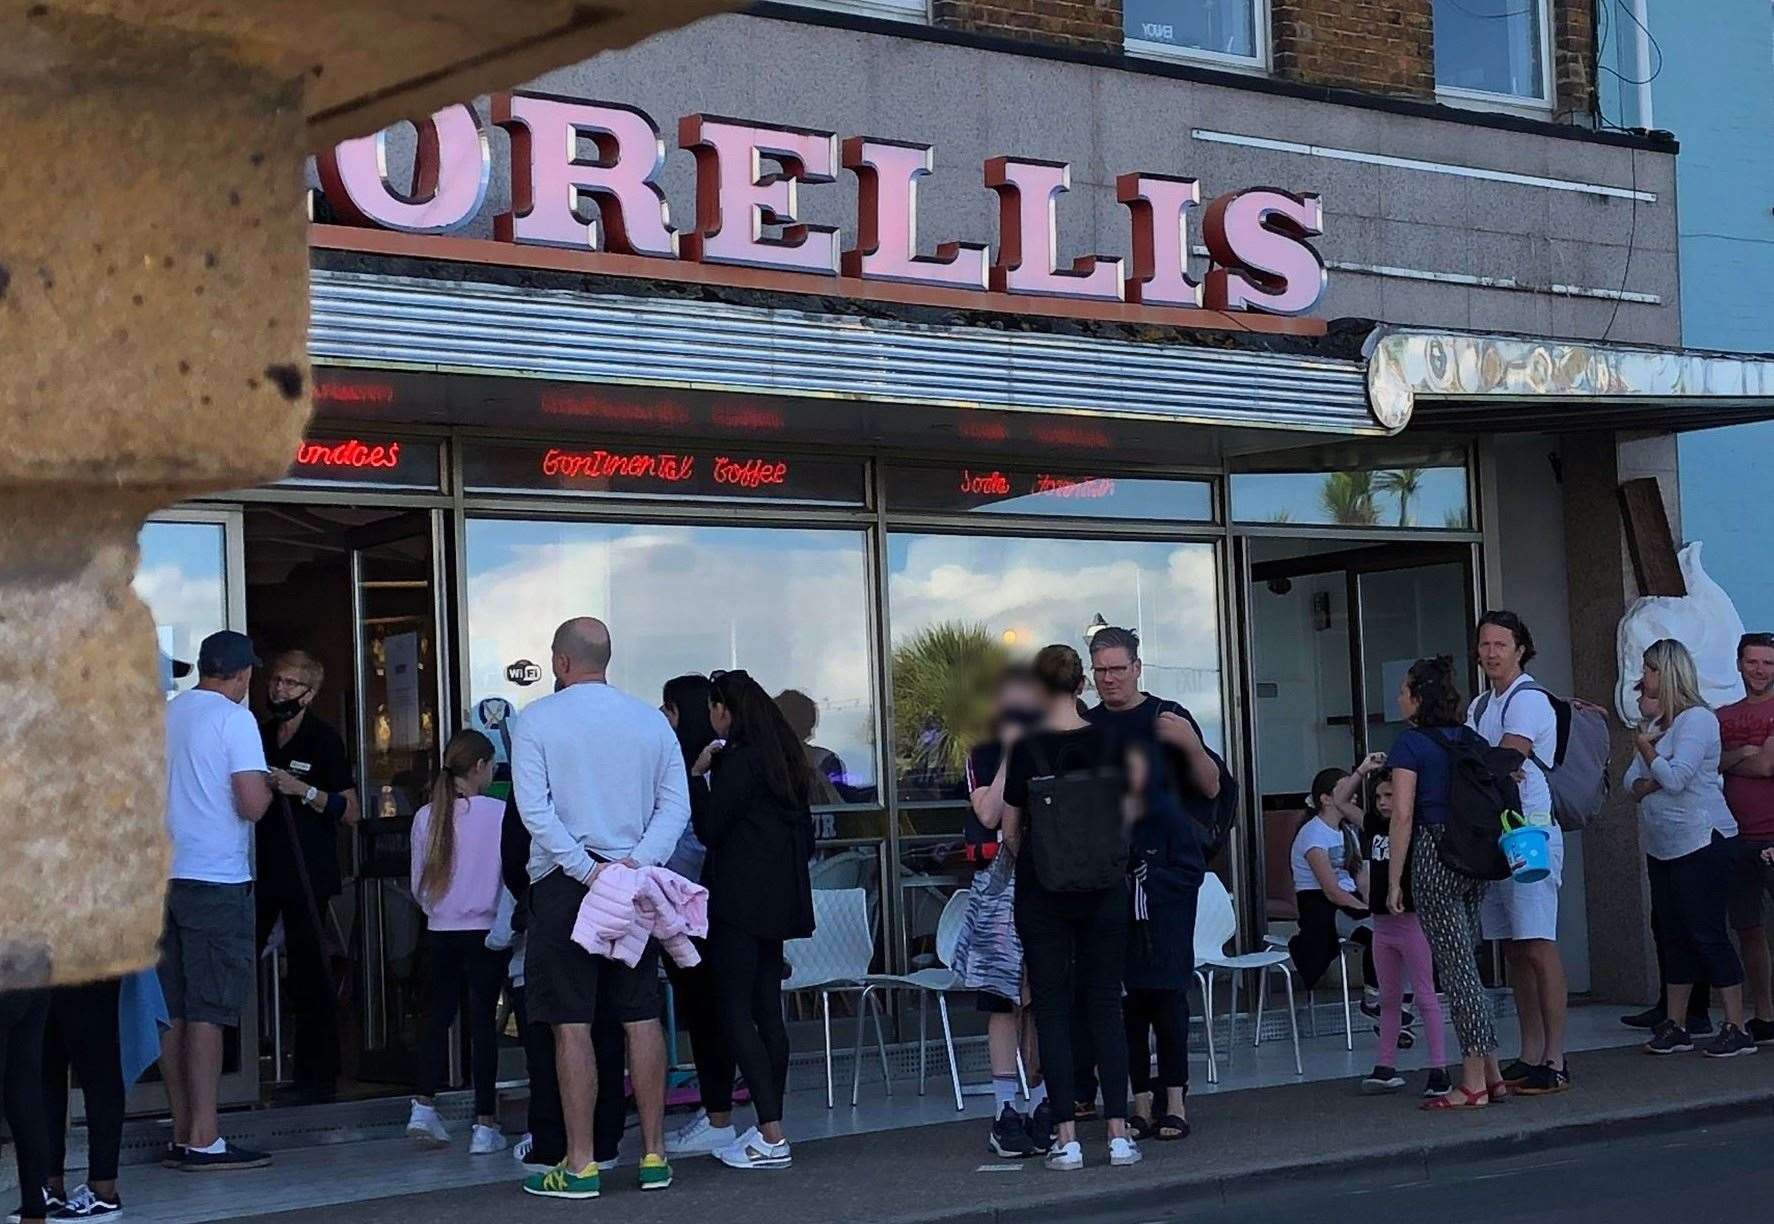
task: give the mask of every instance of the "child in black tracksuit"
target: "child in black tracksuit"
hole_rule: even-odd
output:
[[[1131,854],[1131,916],[1123,1005],[1133,1094],[1128,1126],[1140,1138],[1175,1140],[1187,1137],[1186,1100],[1188,1085],[1188,986],[1193,973],[1193,942],[1198,888],[1204,876],[1204,860],[1196,827],[1139,745],[1129,751],[1129,809]],[[1154,1081],[1150,1052],[1155,1040],[1159,1073]],[[1165,1093],[1161,1108],[1155,1097],[1159,1088]]]

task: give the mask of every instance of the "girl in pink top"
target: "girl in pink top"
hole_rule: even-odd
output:
[[[437,1080],[446,1063],[450,1031],[465,984],[468,996],[466,1023],[471,1039],[471,1060],[477,1118],[470,1141],[470,1154],[494,1153],[508,1146],[495,1118],[497,1057],[496,1011],[510,953],[488,949],[486,942],[501,898],[500,840],[505,804],[483,794],[494,773],[494,746],[483,733],[467,729],[457,732],[446,746],[442,768],[433,785],[432,801],[416,813],[411,833],[411,888],[427,920],[424,954],[426,1001],[421,1032],[418,1082],[407,1129],[409,1135],[427,1146],[445,1146],[451,1138],[433,1103]]]

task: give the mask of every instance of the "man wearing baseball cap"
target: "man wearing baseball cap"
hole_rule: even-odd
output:
[[[270,1163],[270,1156],[231,1145],[220,1137],[217,1109],[223,1058],[223,1028],[237,1027],[255,966],[253,879],[250,852],[254,826],[272,801],[258,725],[244,703],[258,659],[250,640],[238,632],[220,631],[202,640],[197,660],[198,684],[166,703],[167,825],[173,847],[159,973],[172,1022],[162,1039],[160,1062],[173,1117],[174,1135],[162,1162],[189,1171],[257,1167]]]

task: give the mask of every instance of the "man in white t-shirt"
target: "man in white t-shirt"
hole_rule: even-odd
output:
[[[1501,941],[1517,1006],[1521,1036],[1521,1056],[1502,1070],[1510,1091],[1531,1096],[1565,1091],[1570,1085],[1564,1049],[1567,1002],[1566,976],[1557,945],[1559,895],[1565,842],[1553,816],[1552,795],[1546,771],[1557,755],[1557,717],[1551,701],[1524,669],[1535,653],[1530,632],[1519,616],[1507,610],[1487,611],[1478,624],[1477,655],[1487,686],[1470,706],[1468,723],[1491,744],[1520,751],[1527,760],[1518,784],[1525,818],[1549,830],[1550,875],[1535,883],[1523,884],[1507,879],[1490,885],[1481,907],[1483,937]]]
[[[159,974],[172,1023],[162,1038],[160,1061],[175,1130],[162,1162],[189,1171],[257,1167],[270,1163],[268,1155],[231,1145],[220,1137],[217,1109],[223,1054],[223,1028],[237,1027],[255,967],[252,830],[272,802],[258,724],[244,704],[258,660],[248,637],[224,630],[206,637],[199,648],[197,686],[170,699],[166,711],[167,822],[172,848]]]

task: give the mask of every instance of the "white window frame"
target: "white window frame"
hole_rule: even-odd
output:
[[[1537,118],[1546,118],[1556,110],[1556,79],[1552,33],[1552,0],[1531,0],[1538,5],[1543,98],[1539,99],[1518,95],[1448,86],[1436,82],[1436,96],[1439,101],[1457,108],[1486,111],[1502,111]]]
[[[929,0],[789,0],[799,7],[815,8],[848,13],[885,20],[924,24],[929,24]]]
[[[1206,50],[1150,41],[1133,37],[1127,30],[1124,17],[1124,50],[1127,55],[1142,58],[1194,64],[1248,73],[1267,74],[1270,70],[1270,0],[1248,0],[1254,11],[1254,54],[1249,57],[1237,56]]]

